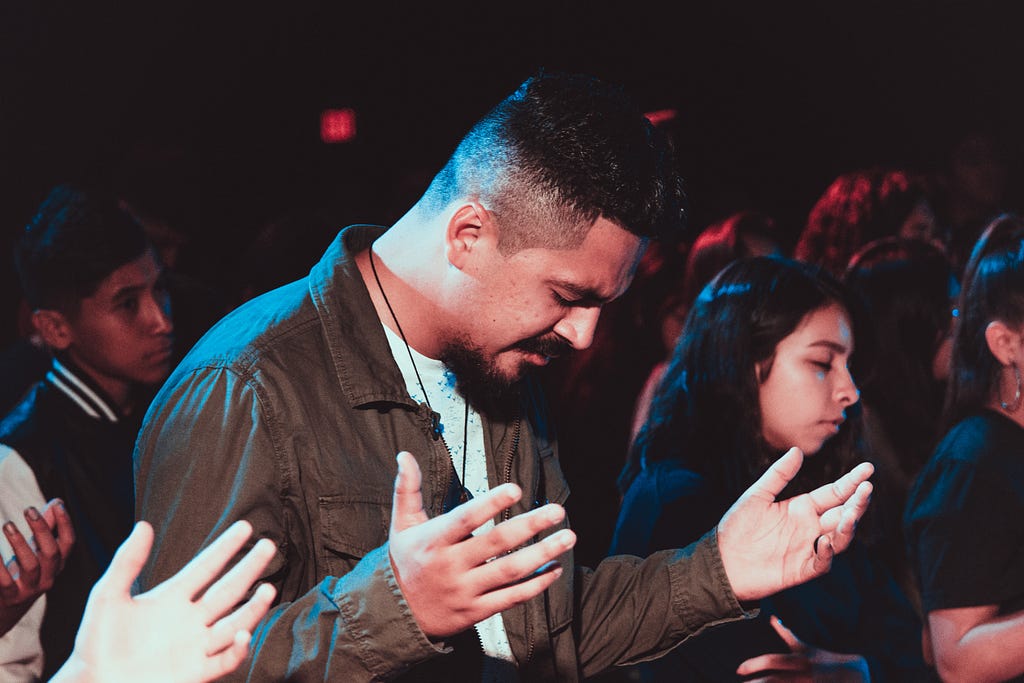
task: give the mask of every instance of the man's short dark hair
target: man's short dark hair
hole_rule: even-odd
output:
[[[668,139],[650,123],[621,90],[589,76],[543,73],[524,82],[517,90],[483,117],[462,140],[446,165],[433,180],[424,197],[427,207],[438,210],[459,196],[477,196],[497,217],[501,231],[500,246],[506,254],[525,247],[572,248],[580,244],[594,221],[600,216],[639,236],[670,241],[680,241],[686,224],[685,194]]]
[[[55,309],[70,315],[76,314],[81,300],[94,294],[102,281],[118,268],[142,255],[149,245],[143,228],[112,199],[71,185],[61,185],[52,189],[26,226],[15,251],[15,264],[25,297],[32,309]]]

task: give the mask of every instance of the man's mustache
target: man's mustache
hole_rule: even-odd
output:
[[[556,335],[546,337],[539,337],[527,339],[515,344],[515,348],[522,351],[552,358],[560,356],[565,354],[572,350],[572,346],[566,341]]]

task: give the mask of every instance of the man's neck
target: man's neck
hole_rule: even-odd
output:
[[[437,290],[439,283],[424,275],[421,266],[425,250],[406,243],[410,240],[389,238],[390,231],[382,236],[368,249],[356,255],[355,261],[379,318],[383,324],[400,336],[416,351],[430,358],[438,358],[443,350],[443,310],[428,293]]]

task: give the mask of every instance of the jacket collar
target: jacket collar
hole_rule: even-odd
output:
[[[366,287],[355,262],[355,255],[367,248],[387,229],[379,226],[355,225],[344,229],[334,240],[321,259],[312,269],[308,280],[310,294],[322,326],[338,381],[346,399],[353,408],[379,402],[397,403],[416,408],[417,404],[408,395],[403,378],[391,354],[390,347]]]
[[[118,411],[113,400],[88,377],[87,373],[83,372],[66,358],[60,359],[54,357],[50,371],[46,375],[44,380],[69,398],[80,410],[93,419],[114,424],[120,421]]]

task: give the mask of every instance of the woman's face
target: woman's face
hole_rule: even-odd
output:
[[[842,306],[835,303],[807,314],[793,332],[778,343],[767,375],[760,384],[759,395],[763,435],[768,444],[780,451],[797,446],[808,456],[817,453],[828,439],[837,434],[845,416],[845,409],[859,399],[859,392],[847,367],[854,343],[849,317]],[[760,364],[757,369],[758,377],[764,377]]]

